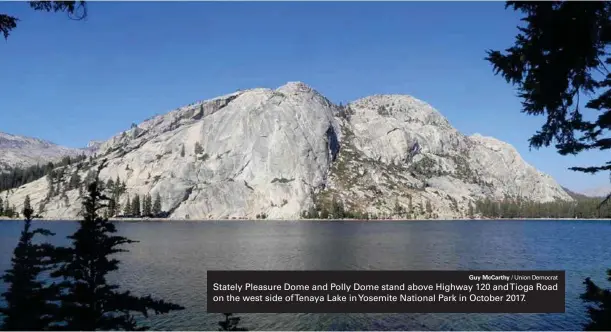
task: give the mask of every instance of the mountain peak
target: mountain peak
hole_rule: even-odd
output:
[[[469,203],[485,198],[498,200],[508,196],[538,202],[572,199],[556,182],[523,161],[510,145],[493,144],[484,139],[470,139],[460,133],[432,106],[411,96],[391,94],[366,97],[349,104],[351,111],[342,113],[322,95],[305,83],[294,80],[274,89],[252,89],[194,103],[153,118],[106,141],[97,153],[109,162],[99,175],[102,180],[121,178],[126,184],[126,192],[118,201],[124,205],[129,195],[160,195],[163,210],[173,219],[209,219],[254,218],[258,215],[281,219],[296,219],[305,211],[332,204],[331,199],[338,199],[355,211],[377,215],[393,213],[396,206],[420,206],[411,210],[414,218],[423,218],[427,212],[420,209],[429,203],[439,218],[465,217]],[[74,218],[80,211],[78,189],[49,198],[47,179],[40,179],[15,190],[10,199],[19,203],[28,194],[35,205],[43,203],[42,214],[49,218]],[[91,169],[73,166],[64,173],[78,172],[83,179]]]
[[[318,92],[310,86],[303,82],[299,81],[291,81],[281,86],[276,89],[277,92],[286,93],[290,94],[291,93],[307,93],[314,92],[318,94]]]

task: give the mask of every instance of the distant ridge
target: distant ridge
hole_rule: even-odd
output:
[[[581,192],[581,194],[582,194],[589,197],[605,197],[611,193],[611,185],[603,185],[597,187],[588,189]]]
[[[88,154],[87,150],[63,147],[46,140],[31,137],[21,136],[0,132],[0,171],[4,171],[13,167],[25,167],[39,163],[45,163],[57,160],[64,156],[74,156],[82,154]]]

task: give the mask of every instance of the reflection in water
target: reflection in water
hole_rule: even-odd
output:
[[[222,222],[118,222],[120,234],[141,241],[130,246],[130,252],[121,255],[122,264],[119,274],[114,275],[118,282],[140,294],[151,294],[186,306],[187,310],[150,318],[147,323],[155,329],[190,330],[216,330],[222,315],[206,313],[206,271],[213,269],[340,270],[513,269],[563,269],[567,270],[566,313],[533,315],[487,314],[237,314],[241,317],[240,325],[253,330],[406,330],[580,330],[586,317],[583,304],[578,297],[583,288],[582,281],[588,275],[600,283],[611,260],[611,255],[606,248],[611,229],[609,223],[599,222],[550,221],[431,221],[387,222],[277,222],[226,221]],[[20,222],[0,222],[0,269],[6,269],[21,229]],[[64,237],[77,228],[74,222],[51,222],[44,225],[58,234],[55,241],[65,243]]]

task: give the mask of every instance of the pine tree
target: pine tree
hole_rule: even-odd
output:
[[[31,207],[31,203],[29,195],[26,195],[25,200],[24,198],[23,214],[26,221],[29,220],[31,221],[33,212],[33,210]]]
[[[147,329],[138,326],[132,313],[137,311],[147,317],[150,310],[158,314],[167,313],[174,310],[180,310],[184,308],[176,304],[166,302],[162,300],[154,300],[151,296],[141,297],[134,296],[128,291],[118,291],[119,285],[107,284],[106,275],[119,269],[119,260],[110,256],[125,251],[121,246],[136,242],[113,234],[117,232],[115,225],[106,219],[99,217],[98,212],[106,207],[108,198],[100,192],[98,181],[93,181],[88,188],[89,195],[83,201],[84,219],[79,222],[80,227],[74,234],[68,237],[72,242],[70,247],[61,249],[62,254],[60,267],[50,276],[64,279],[61,301],[61,309],[57,319],[65,324],[61,329],[72,330],[124,330]],[[104,161],[98,169],[98,174],[104,165]]]
[[[592,282],[590,278],[586,278],[584,283],[586,286],[586,292],[580,296],[584,301],[596,304],[593,306],[588,306],[588,313],[591,321],[586,325],[585,330],[590,331],[611,331],[611,290],[607,289],[602,289]],[[611,282],[611,269],[607,271],[608,279]]]
[[[116,189],[116,190],[119,194],[123,194],[123,184],[120,180],[119,176],[117,174],[116,180],[114,181]]]
[[[129,195],[128,195],[126,203],[124,210],[124,215],[128,216],[132,214],[133,210],[132,209],[131,203]]]
[[[408,213],[409,215],[413,215],[414,214],[413,201],[412,196],[408,194]]]
[[[155,197],[154,204],[153,203],[152,211],[154,216],[158,216],[161,214],[162,210],[160,194],[158,192]]]
[[[231,317],[234,315],[231,313],[224,313],[225,319],[221,321],[219,321],[219,327],[220,325],[219,331],[248,331],[246,328],[238,327],[239,321],[240,323],[240,318],[238,317]]]
[[[468,217],[470,218],[474,218],[475,213],[474,212],[474,208],[471,202],[469,202],[468,209]]]
[[[69,188],[70,190],[79,188],[81,181],[78,171],[75,170],[71,176],[69,182]]]
[[[394,214],[397,216],[399,216],[403,215],[404,211],[404,209],[402,205],[400,205],[398,199],[396,199],[395,202],[394,210]]]
[[[199,142],[196,142],[194,146],[194,153],[197,155],[203,153],[203,149]]]
[[[52,321],[52,317],[56,312],[57,306],[53,301],[57,300],[58,290],[55,284],[48,286],[39,280],[40,275],[52,268],[52,259],[53,247],[49,244],[34,244],[33,240],[36,235],[50,236],[54,234],[47,230],[39,228],[31,231],[32,210],[29,196],[25,197],[23,213],[25,218],[24,227],[18,244],[14,251],[11,268],[2,276],[2,280],[8,285],[7,291],[2,294],[7,306],[0,308],[0,312],[4,317],[2,330],[40,330],[47,329]]]
[[[115,216],[117,212],[116,197],[117,196],[113,195],[112,196],[108,203],[108,216],[111,217]]]
[[[116,191],[115,190],[115,183],[112,179],[108,179],[106,183],[105,189],[109,190],[112,192]]]
[[[340,219],[344,218],[344,209],[343,202],[335,197],[334,197],[332,201],[331,212],[333,214],[333,218]]]
[[[149,217],[152,213],[152,200],[150,194],[148,194],[144,196],[143,201],[143,208],[142,215],[146,217]]]
[[[112,215],[116,215],[120,214],[121,208],[121,206],[119,202],[120,198],[120,195],[118,194],[113,194],[112,200],[114,207],[114,214]]]
[[[554,146],[561,155],[576,154],[589,150],[607,150],[611,148],[611,138],[607,129],[611,126],[611,74],[607,67],[611,62],[611,54],[608,50],[611,45],[611,1],[578,2],[566,1],[535,2],[517,1],[508,1],[505,6],[523,14],[521,20],[524,24],[515,38],[515,42],[504,51],[489,50],[487,59],[493,66],[494,72],[516,87],[523,106],[522,113],[546,117],[544,124],[529,140],[530,146],[536,148]],[[571,167],[572,170],[589,173],[611,170],[611,159],[605,163],[583,167]],[[552,34],[563,38],[551,38]]]
[[[135,217],[140,217],[141,215],[141,206],[140,199],[139,195],[135,195],[135,196],[131,203],[132,210],[131,214]]]
[[[429,218],[432,218],[433,209],[429,199],[426,203],[425,206],[426,212]]]

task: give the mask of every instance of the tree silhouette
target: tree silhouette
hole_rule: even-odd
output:
[[[132,208],[130,199],[129,195],[128,195],[126,203],[124,210],[124,215],[130,216],[131,214],[132,216]]]
[[[57,270],[52,273],[52,277],[58,277],[63,279],[62,285],[63,291],[61,298],[61,309],[57,319],[64,324],[61,329],[76,330],[114,330],[123,329],[127,330],[146,329],[138,326],[132,313],[137,311],[146,317],[151,310],[157,314],[167,313],[171,311],[185,309],[181,306],[161,300],[155,300],[150,296],[142,297],[134,296],[128,291],[119,291],[119,285],[108,284],[106,277],[108,273],[119,269],[119,260],[111,256],[128,251],[119,247],[136,242],[121,236],[112,235],[117,232],[115,225],[107,219],[99,217],[98,211],[107,207],[108,197],[100,191],[98,178],[100,170],[104,167],[105,161],[98,168],[94,181],[89,184],[88,189],[89,195],[83,200],[84,214],[84,219],[79,222],[80,226],[78,230],[68,238],[72,240],[72,245],[68,248],[60,248],[61,255],[61,263]]]
[[[507,82],[517,86],[524,112],[531,115],[546,115],[547,121],[530,140],[531,147],[549,146],[553,142],[561,155],[574,154],[590,149],[606,150],[611,148],[611,138],[605,130],[611,128],[611,74],[605,66],[611,64],[611,54],[606,51],[611,42],[611,1],[579,2],[558,1],[548,2],[520,2],[508,1],[506,6],[525,13],[526,17],[522,19],[526,23],[526,27],[520,27],[515,44],[504,52],[489,50],[487,60],[492,63],[495,73],[503,76]],[[603,165],[571,168],[573,170],[591,173],[611,170],[611,160]],[[579,102],[582,96],[593,96],[586,104],[584,109],[595,111],[598,115],[595,120],[584,120],[584,110]],[[599,74],[602,78],[596,79]]]
[[[150,195],[151,194],[148,194],[143,196],[143,207],[142,216],[146,217],[150,217],[152,214],[152,199]]]
[[[203,148],[199,142],[196,142],[194,146],[194,153],[197,155],[201,154],[202,152],[203,154]]]
[[[161,202],[161,198],[159,193],[158,192],[155,196],[155,199],[152,208],[152,212],[154,216],[158,216],[161,214],[162,210]]]
[[[51,301],[57,300],[58,289],[54,283],[48,286],[39,280],[40,275],[53,268],[52,259],[53,247],[49,244],[34,244],[33,240],[36,235],[50,236],[54,234],[47,230],[39,228],[32,230],[31,225],[33,210],[30,205],[30,199],[27,195],[24,202],[23,214],[25,218],[24,227],[13,255],[11,268],[2,276],[2,280],[8,285],[7,291],[2,294],[6,302],[6,307],[0,308],[0,312],[4,317],[2,330],[38,330],[47,329],[53,320],[52,315],[56,312],[58,306]]]
[[[526,24],[519,28],[520,33],[516,37],[515,44],[504,52],[489,50],[487,59],[493,66],[495,73],[503,76],[505,80],[518,88],[518,95],[522,100],[523,112],[532,115],[544,115],[548,118],[541,129],[530,138],[531,147],[549,146],[553,141],[560,155],[575,154],[589,150],[611,150],[611,138],[608,131],[611,127],[611,74],[605,65],[611,64],[611,54],[606,50],[611,42],[611,1],[575,2],[563,1],[541,2],[524,2],[508,1],[505,6],[526,15],[522,20]],[[581,297],[586,301],[595,303],[596,307],[589,307],[591,321],[585,328],[593,330],[611,330],[611,306],[609,290],[602,290],[588,278],[585,282],[587,292]],[[576,171],[591,173],[611,170],[611,160],[604,164],[570,168]],[[584,118],[585,110],[597,114],[592,121]],[[579,101],[582,96],[591,98],[583,107]],[[599,207],[610,200],[609,194]]]
[[[220,327],[218,331],[249,331],[245,328],[239,327],[238,326],[240,320],[240,317],[231,317],[234,315],[231,313],[224,313],[225,319],[221,321],[218,322]]]
[[[86,1],[29,1],[30,7],[37,11],[56,12],[66,12],[72,20],[83,20],[87,15]],[[4,36],[7,40],[11,31],[17,27],[18,18],[5,14],[0,14],[0,31]]]
[[[131,202],[131,215],[134,217],[140,217],[141,215],[141,209],[140,196],[137,194],[136,194]]]
[[[611,331],[611,291],[607,289],[602,289],[592,282],[590,278],[586,278],[584,283],[586,286],[586,292],[580,296],[582,299],[588,302],[595,303],[597,306],[588,306],[588,313],[591,320],[585,328],[586,330],[593,331]],[[609,281],[611,281],[611,269],[607,271]]]

